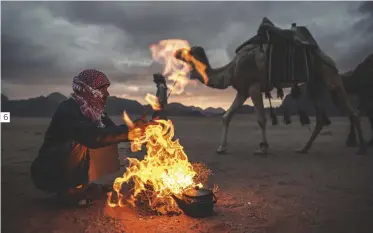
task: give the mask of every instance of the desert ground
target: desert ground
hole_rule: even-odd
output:
[[[3,233],[53,233],[108,232],[145,233],[189,232],[286,233],[354,233],[373,232],[373,149],[368,150],[368,155],[360,156],[355,154],[357,148],[345,148],[344,142],[348,128],[347,118],[332,118],[332,124],[329,128],[334,134],[319,136],[309,154],[301,155],[293,152],[302,146],[310,136],[310,132],[299,124],[295,116],[291,125],[268,126],[268,134],[271,154],[265,157],[256,156],[253,153],[260,141],[260,132],[254,115],[240,115],[233,119],[229,133],[229,154],[217,155],[215,151],[220,140],[221,122],[220,117],[206,118],[195,118],[171,117],[175,125],[176,134],[191,161],[204,163],[214,172],[209,181],[210,185],[217,184],[219,188],[214,215],[203,219],[193,219],[184,215],[168,217],[164,216],[140,216],[129,208],[109,208],[104,200],[89,208],[67,208],[56,205],[49,196],[35,189],[30,179],[30,164],[36,156],[50,119],[34,118],[12,118],[10,124],[2,124],[1,174],[2,216],[1,227]],[[142,156],[137,153],[128,154],[125,149],[126,144],[120,144],[120,151],[124,170],[125,156]],[[363,127],[367,140],[370,134],[367,120],[362,118]],[[117,123],[122,123],[121,117],[113,117]]]

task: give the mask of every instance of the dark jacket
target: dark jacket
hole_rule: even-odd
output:
[[[163,83],[159,83],[158,85],[157,83],[157,89],[156,96],[158,99],[160,106],[160,110],[158,110],[154,111],[152,118],[152,119],[159,118],[165,120],[167,120],[167,113],[166,111],[168,98],[167,95],[167,90],[168,90],[167,86]]]
[[[40,149],[37,157],[33,162],[31,168],[31,177],[36,187],[46,192],[59,192],[71,187],[75,187],[79,185],[88,183],[88,175],[90,158],[89,155],[90,150],[120,143],[128,140],[128,129],[126,125],[117,126],[106,114],[103,120],[105,127],[101,128],[97,127],[90,119],[83,115],[78,104],[71,98],[60,104],[53,117],[45,135],[44,141]]]
[[[164,109],[166,107],[167,103],[167,86],[165,84],[161,83],[159,84],[157,84],[157,89],[156,96],[158,99],[159,103],[161,107],[161,109]]]

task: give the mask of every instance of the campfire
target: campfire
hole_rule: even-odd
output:
[[[109,195],[108,204],[112,207],[125,205],[127,203],[134,207],[137,204],[144,204],[150,209],[162,214],[173,212],[180,212],[172,196],[173,195],[181,196],[184,190],[196,186],[203,187],[202,182],[207,180],[208,175],[212,172],[201,165],[195,166],[202,172],[198,175],[193,166],[188,160],[188,158],[178,140],[174,140],[174,127],[171,121],[158,120],[153,124],[146,127],[145,136],[139,138],[135,138],[131,145],[131,151],[140,151],[142,145],[146,144],[147,153],[142,161],[132,158],[128,158],[129,162],[129,166],[123,176],[116,179],[113,186],[116,196],[114,203],[111,194]],[[132,182],[131,197],[126,197],[121,192],[122,184]],[[125,112],[124,119],[129,126],[133,126],[133,123]]]
[[[176,197],[182,198],[185,191],[192,188],[202,188],[211,172],[206,166],[200,163],[191,164],[178,139],[174,138],[175,129],[171,120],[156,120],[146,127],[144,136],[136,138],[131,142],[131,149],[133,152],[141,150],[142,145],[146,144],[146,154],[143,160],[139,160],[134,158],[128,158],[129,164],[125,173],[114,181],[113,188],[114,192],[109,194],[108,199],[108,205],[111,207],[122,206],[128,204],[133,207],[141,205],[159,214],[177,213],[181,212],[178,205],[175,201]],[[184,88],[190,81],[187,75],[190,69],[187,64],[174,58],[174,55],[177,50],[184,49],[188,51],[190,47],[187,41],[179,40],[164,40],[156,44],[151,45],[150,49],[154,60],[165,64],[163,75],[174,82],[172,89],[173,93],[180,94],[184,91]],[[157,97],[147,93],[145,100],[150,103],[154,110],[158,110],[159,108]],[[123,119],[131,130],[137,130],[128,115],[124,112]],[[198,67],[204,72],[205,66],[185,53],[184,58],[189,61],[195,61]],[[122,193],[122,188],[126,185],[130,189]]]

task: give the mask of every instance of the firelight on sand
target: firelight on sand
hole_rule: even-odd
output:
[[[206,65],[196,59],[189,53],[190,49],[190,46],[187,40],[173,39],[167,40],[162,40],[157,43],[150,46],[150,50],[152,55],[153,60],[165,65],[163,72],[163,75],[170,80],[174,82],[174,86],[169,87],[171,92],[175,94],[179,94],[183,93],[186,85],[192,81],[187,77],[190,70],[190,66],[185,62],[175,58],[175,53],[180,50],[183,51],[181,55],[185,61],[193,63],[195,68],[200,73],[204,80],[205,84],[208,82],[208,77],[205,71],[206,69]],[[154,110],[158,107],[156,105],[155,96],[151,94],[147,94],[146,101],[150,103]]]
[[[147,202],[148,207],[160,213],[179,212],[179,209],[170,194],[180,196],[185,189],[196,186],[202,187],[203,185],[195,181],[197,173],[194,169],[178,140],[174,140],[174,127],[171,121],[158,120],[146,127],[144,136],[135,138],[131,144],[131,151],[140,151],[142,144],[146,143],[147,153],[142,161],[132,158],[128,158],[130,164],[122,177],[118,177],[114,182],[113,188],[117,195],[117,201],[114,203],[110,193],[107,202],[110,207],[122,206],[127,203],[135,207],[136,201],[140,199]],[[131,182],[132,180],[134,186],[131,192],[131,196],[127,199],[121,192],[122,184]],[[124,121],[132,130],[136,130],[133,123],[125,112],[124,114]]]

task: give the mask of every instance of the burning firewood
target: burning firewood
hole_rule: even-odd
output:
[[[115,199],[111,193],[108,199],[108,204],[112,207],[128,204],[132,206],[142,206],[149,210],[159,214],[179,213],[181,212],[171,195],[181,195],[185,189],[197,186],[202,187],[202,183],[206,183],[211,172],[205,165],[198,163],[192,165],[188,160],[188,158],[178,140],[174,138],[174,127],[171,121],[157,120],[145,128],[145,136],[134,138],[131,144],[132,151],[140,150],[142,145],[146,143],[147,153],[142,161],[134,158],[128,158],[130,164],[122,177],[118,177],[114,182],[113,188],[115,192]],[[121,193],[123,184],[128,184],[131,186],[130,195]],[[135,130],[134,125],[126,113],[124,119],[129,127]]]
[[[207,184],[209,176],[212,175],[212,172],[205,164],[198,162],[194,163],[192,163],[193,169],[195,172],[196,170],[196,174],[193,180],[195,181],[195,183]]]

